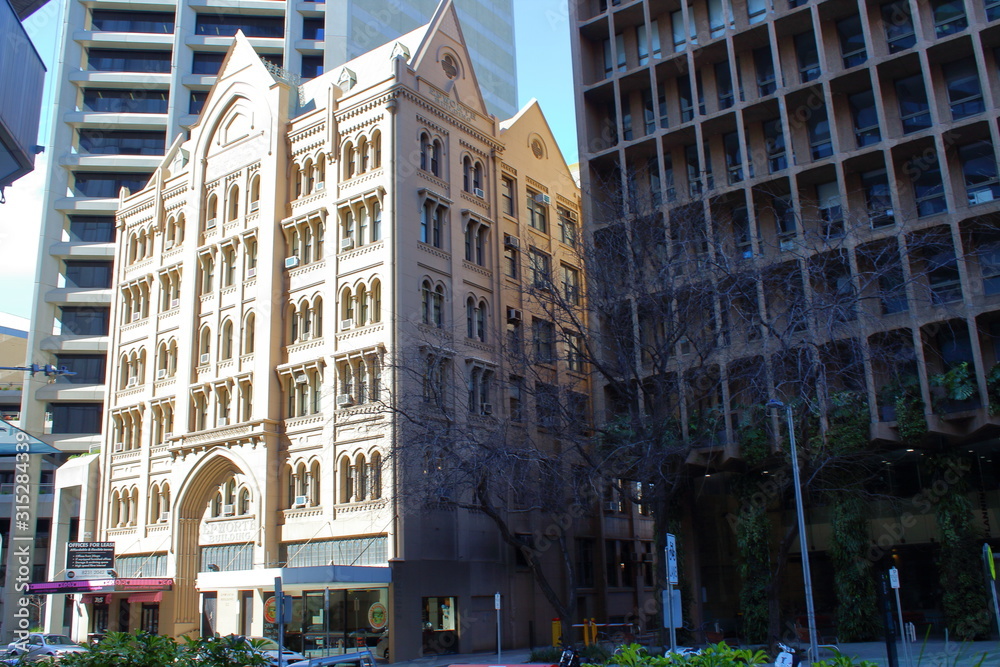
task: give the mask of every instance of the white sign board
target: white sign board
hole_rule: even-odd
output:
[[[89,568],[75,568],[65,570],[65,576],[67,580],[87,580],[113,578],[116,576],[115,570],[111,569]]]
[[[666,534],[666,571],[668,583],[676,586],[679,582],[676,543],[675,535],[671,534]]]
[[[494,599],[495,603],[495,610],[500,610],[501,608],[501,596],[499,592],[497,592]]]
[[[891,588],[895,589],[899,589],[900,587],[899,573],[897,568],[895,566],[889,570],[889,575]]]
[[[775,663],[775,667],[793,667],[794,662],[792,654],[786,652],[782,652],[778,654]]]
[[[674,628],[683,628],[683,619],[681,599],[681,594],[680,590],[672,590],[673,598],[673,620]],[[663,627],[668,629],[670,622],[670,609],[667,605],[668,593],[667,589],[661,592],[661,599],[663,606],[664,614]]]

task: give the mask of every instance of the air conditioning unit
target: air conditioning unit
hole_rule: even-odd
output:
[[[170,516],[170,512],[168,511],[164,511],[160,513],[159,521],[162,522],[169,522]]]
[[[157,380],[161,380],[167,377],[167,369],[158,369],[156,373],[156,378]]]
[[[534,200],[536,203],[540,203],[544,205],[551,205],[551,198],[548,194],[539,193],[534,195]]]
[[[485,198],[485,193],[483,189],[481,188],[474,188],[473,192],[474,192],[475,196],[482,199]]]
[[[259,210],[259,201],[251,201],[249,204],[249,212],[255,212]]]
[[[519,239],[516,237],[505,233],[504,238],[504,244],[506,248],[519,249]]]
[[[619,504],[616,502],[611,501],[605,502],[602,506],[604,511],[615,512],[619,510]]]
[[[353,324],[353,319],[344,319],[341,323],[341,330],[347,330],[352,328]]]
[[[299,341],[302,342],[310,340],[311,336],[311,332],[302,332],[299,336]]]
[[[171,432],[165,432],[163,437],[165,440],[173,437],[173,433]]]
[[[973,205],[985,203],[993,201],[994,197],[992,189],[988,188],[980,191],[969,193],[969,204]]]
[[[136,376],[130,376],[128,379],[127,383],[127,387],[134,387],[138,385],[138,377]]]
[[[885,226],[892,223],[894,218],[894,212],[892,208],[887,208],[883,209],[870,211],[871,226],[876,227]]]
[[[300,261],[299,257],[295,256],[285,257],[284,264],[285,268],[288,269],[297,267],[300,265]]]
[[[178,308],[180,304],[180,299],[178,298],[174,298],[176,299],[171,299],[170,303],[170,307],[171,309]]]
[[[321,191],[325,189],[325,182],[321,181],[315,183],[315,191]]]
[[[345,407],[350,406],[354,404],[354,400],[352,395],[348,394],[338,394],[336,401],[338,407]]]
[[[169,239],[165,241],[164,246],[164,250],[169,250],[173,248],[175,244],[175,242],[173,239]]]
[[[117,442],[115,443],[114,444],[113,451],[116,453],[124,451],[124,443],[122,442]]]
[[[215,228],[216,226],[216,218],[211,218],[206,221],[206,230],[210,230]]]
[[[233,516],[235,513],[234,505],[230,504],[225,504],[227,505],[222,505],[221,512],[221,516]]]
[[[493,415],[493,408],[492,404],[488,403],[484,403],[481,407],[481,415]]]
[[[511,307],[507,307],[506,312],[507,322],[518,322],[522,320],[522,314],[521,310]]]
[[[217,426],[228,426],[229,421],[227,417],[219,417],[217,420]]]
[[[141,313],[140,312],[136,312],[131,314],[131,322],[135,322],[142,318],[141,317]]]
[[[644,553],[643,555],[642,553],[642,558],[643,562],[650,563],[654,562],[654,554],[650,553]]]
[[[341,251],[349,250],[354,247],[354,240],[350,238],[345,238],[341,240],[340,247]]]
[[[210,359],[210,354],[208,353],[204,353],[200,355],[200,361],[201,365],[208,364]]]
[[[295,497],[292,507],[295,508],[305,507],[307,504],[307,496],[303,495]]]
[[[252,267],[247,269],[246,274],[247,278],[251,278],[255,277],[256,273],[256,268]]]

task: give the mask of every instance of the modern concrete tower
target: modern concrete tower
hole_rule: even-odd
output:
[[[923,462],[933,455],[962,455],[968,462],[968,519],[986,540],[1000,537],[995,373],[1000,369],[1000,245],[994,231],[1000,208],[997,152],[1000,147],[1000,3],[986,0],[570,0],[584,216],[593,233],[642,217],[653,242],[664,247],[655,271],[680,293],[700,279],[747,286],[746,292],[716,290],[703,305],[704,327],[700,341],[678,334],[655,373],[647,349],[637,365],[648,370],[636,383],[663,379],[661,408],[693,440],[697,419],[713,415],[711,434],[694,443],[691,461],[698,472],[688,531],[692,614],[717,621],[715,631],[737,632],[741,582],[734,560],[734,531],[721,518],[740,505],[727,479],[748,462],[747,416],[775,398],[786,400],[797,366],[785,355],[812,345],[811,368],[825,367],[811,384],[819,394],[851,396],[870,419],[870,449],[882,471],[872,486],[905,504],[931,479]],[[943,538],[930,505],[913,510],[911,526],[890,537],[875,519],[886,507],[871,505],[871,540],[880,547],[862,560],[887,568],[891,559],[910,580],[932,582],[902,602],[940,632],[944,579],[938,580],[937,550]],[[837,603],[831,561],[831,519],[827,510],[814,508],[807,533],[819,563],[813,573],[818,609],[830,633]],[[802,609],[802,590],[784,593],[781,608]],[[655,331],[639,312],[634,326],[645,335]],[[782,520],[769,504],[771,521]],[[802,626],[804,616],[785,618]]]
[[[98,446],[103,418],[115,230],[114,215],[120,186],[136,191],[145,184],[173,140],[196,121],[234,34],[240,30],[275,70],[304,82],[423,24],[431,17],[436,3],[418,0],[256,1],[235,6],[227,2],[89,2],[66,0],[56,66],[50,75],[56,78],[48,176],[46,182],[29,355],[36,362],[68,366],[78,374],[50,385],[40,377],[26,389],[21,417],[26,429],[71,455]],[[458,11],[468,22],[476,67],[483,71],[483,93],[489,110],[503,118],[517,112],[512,2],[508,0],[459,0]]]

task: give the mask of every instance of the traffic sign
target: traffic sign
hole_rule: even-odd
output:
[[[897,567],[892,567],[889,571],[889,575],[891,588],[895,589],[899,589],[900,587],[899,573]]]
[[[668,583],[676,586],[679,582],[676,543],[675,535],[667,533],[666,538],[666,573]]]

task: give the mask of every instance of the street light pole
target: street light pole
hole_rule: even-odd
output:
[[[792,463],[793,481],[802,563],[802,567],[806,600],[807,619],[810,644],[810,660],[818,660],[818,644],[808,548],[808,542],[805,530],[805,521],[795,438],[793,417],[791,404],[787,405],[773,398],[766,406],[770,408],[785,408],[789,435],[790,453]]]

